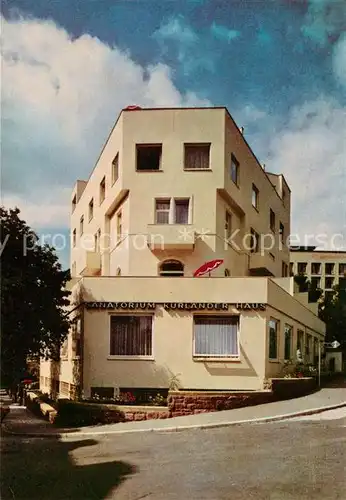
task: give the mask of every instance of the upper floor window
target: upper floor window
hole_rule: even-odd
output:
[[[281,242],[284,243],[285,235],[285,230],[284,225],[281,221],[280,224],[280,229],[279,227]]]
[[[270,319],[269,322],[269,359],[277,359],[278,357],[278,345],[279,325],[279,321],[275,319]]]
[[[284,262],[282,262],[282,277],[288,277],[288,269],[289,269],[287,264]]]
[[[346,263],[340,263],[339,266],[339,275],[346,275]]]
[[[169,224],[170,208],[170,199],[167,199],[163,200],[156,200],[156,215],[155,220],[156,224]]]
[[[93,216],[94,207],[94,203],[93,198],[92,198],[89,203],[89,221],[92,220]]]
[[[117,215],[117,241],[120,241],[122,237],[122,214],[120,211]]]
[[[101,231],[99,228],[98,230],[94,236],[94,246],[95,252],[99,252],[100,250]]]
[[[232,181],[238,186],[239,184],[239,163],[235,156],[232,154],[231,153],[231,158],[230,173]]]
[[[258,210],[259,206],[259,191],[257,187],[253,184],[252,185],[252,206]]]
[[[334,270],[335,266],[334,263],[326,263],[325,266],[325,273],[326,275],[330,275],[334,274]]]
[[[76,229],[74,229],[72,233],[72,242],[73,246],[76,246]]]
[[[119,174],[119,154],[117,154],[113,160],[112,163],[112,184],[113,184],[117,181]]]
[[[80,235],[82,235],[84,231],[84,217],[83,215],[80,219]]]
[[[321,273],[321,263],[319,263],[313,262],[311,265],[311,274],[316,275],[322,274]]]
[[[156,200],[155,211],[155,224],[189,224],[190,198],[178,198],[176,199],[168,199]]]
[[[106,181],[104,176],[100,184],[99,193],[100,203],[101,205],[104,200],[106,195]]]
[[[210,143],[208,144],[184,144],[184,168],[187,169],[201,170],[205,170],[210,168]]]
[[[251,237],[251,243],[250,247],[251,253],[257,253],[259,252],[259,248],[260,238],[258,233],[257,233],[252,227],[250,231]]]
[[[271,208],[270,210],[270,229],[274,232],[275,232],[276,224],[276,219],[274,211]]]
[[[76,199],[76,195],[75,194],[72,200],[72,213],[73,213],[76,207],[77,203]]]
[[[160,266],[160,271],[159,269],[160,276],[168,276],[179,277],[184,276],[184,264],[177,260],[167,260],[163,262],[162,262]]]
[[[226,210],[225,215],[225,236],[227,239],[228,240],[230,238],[232,230],[232,216],[230,212]]]
[[[136,160],[137,162],[136,167],[137,171],[156,171],[161,169],[162,151],[162,144],[151,145],[149,144],[136,144],[136,153],[137,157]]]
[[[306,274],[307,270],[307,263],[305,262],[298,262],[297,268],[298,274]]]

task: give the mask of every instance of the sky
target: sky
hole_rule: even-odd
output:
[[[245,128],[245,136],[261,163],[265,163],[268,171],[284,174],[292,191],[292,233],[294,241],[316,243],[321,248],[346,249],[346,2],[342,0],[95,0],[1,0],[1,52],[2,74],[1,103],[1,151],[2,203],[7,208],[19,207],[23,218],[38,232],[44,242],[55,245],[64,267],[68,266],[70,196],[76,179],[87,179],[102,147],[121,109],[132,104],[148,107],[173,106],[226,106],[238,124]]]

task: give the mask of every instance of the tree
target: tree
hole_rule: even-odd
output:
[[[53,248],[46,244],[41,246],[37,234],[19,217],[20,212],[18,208],[8,210],[0,206],[1,235],[0,239],[1,243],[0,253],[1,259],[1,370],[2,382],[13,387],[17,385],[22,372],[26,366],[26,360],[28,356],[39,356],[58,360],[61,345],[67,335],[70,323],[69,319],[64,308],[69,305],[69,292],[64,288],[70,277],[69,271],[63,271]]]
[[[341,286],[335,286],[331,294],[325,294],[319,306],[319,316],[326,324],[326,341],[329,342],[336,340],[342,344],[342,345],[346,343],[346,290],[339,287]]]
[[[301,293],[308,293],[308,301],[311,303],[315,303],[319,300],[323,293],[321,289],[317,287],[317,285],[315,281],[310,282],[305,274],[299,274],[295,276],[294,275],[294,280],[297,285],[298,285],[300,294]]]

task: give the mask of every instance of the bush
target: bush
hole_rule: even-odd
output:
[[[125,421],[125,416],[117,407],[111,408],[104,405],[78,402],[67,400],[60,400],[58,406],[58,413],[54,423],[58,426],[63,427],[78,427],[121,422]]]

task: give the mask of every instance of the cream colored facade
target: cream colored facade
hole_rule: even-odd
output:
[[[291,268],[291,274],[295,275],[300,274],[305,274],[310,281],[312,280],[316,282],[317,286],[325,292],[331,291],[335,285],[339,285],[346,286],[346,251],[329,251],[317,250],[313,247],[309,247],[305,250],[301,249],[291,250],[290,254]]]
[[[266,378],[282,374],[284,360],[295,359],[298,344],[307,362],[313,362],[315,344],[324,339],[325,327],[303,294],[296,295],[293,280],[289,278],[289,249],[287,243],[290,231],[290,190],[283,176],[267,173],[259,163],[239,129],[225,108],[152,110],[122,111],[88,181],[78,181],[72,193],[71,233],[72,313],[76,323],[68,338],[59,368],[60,394],[69,397],[77,384],[87,397],[97,388],[115,389],[138,388],[168,388],[172,377],[178,377],[181,387],[188,389],[261,389]],[[193,278],[194,271],[204,263],[216,259],[223,259],[222,265],[203,277]],[[51,363],[41,363],[41,388],[46,391],[51,383]]]

